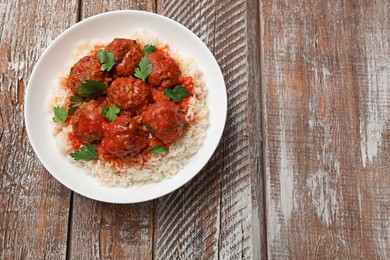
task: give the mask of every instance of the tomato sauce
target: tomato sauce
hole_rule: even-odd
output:
[[[68,140],[73,150],[79,150],[83,144],[83,142],[77,137],[72,133],[69,133],[68,136]]]
[[[147,56],[143,54],[138,58],[142,46],[135,46],[136,42],[132,40],[122,39],[116,39],[107,46],[99,45],[95,46],[88,56],[82,58],[73,66],[66,81],[66,85],[72,93],[68,98],[66,104],[67,108],[76,107],[74,114],[68,117],[67,122],[71,124],[73,131],[67,136],[73,150],[78,150],[84,145],[88,143],[96,146],[98,158],[113,165],[122,167],[147,162],[151,157],[151,149],[159,147],[158,151],[169,152],[169,145],[181,138],[187,129],[185,118],[188,110],[189,100],[194,94],[194,85],[193,78],[187,76],[183,77],[179,68],[164,46]],[[80,93],[76,90],[78,86],[82,86],[86,80],[93,80],[104,84],[108,87],[95,98]],[[102,71],[96,53],[100,50],[108,47],[115,57],[115,64],[109,72]],[[144,81],[136,75],[133,68],[122,66],[134,66],[135,61],[141,67],[141,57],[147,57],[153,68]],[[164,94],[164,90],[169,88],[173,89],[177,84],[188,90],[189,96],[176,102]],[[82,101],[73,102],[69,99],[75,95]],[[129,54],[132,58],[129,62]]]

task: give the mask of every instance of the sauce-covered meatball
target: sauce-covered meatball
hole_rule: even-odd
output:
[[[110,87],[107,91],[107,95],[110,101],[118,107],[122,109],[128,110],[136,108],[143,104],[147,104],[150,98],[151,91],[150,87],[145,84],[142,80],[132,77],[126,78],[118,78],[113,81]]]
[[[80,106],[80,108],[76,111],[71,120],[73,131],[73,135],[75,136],[85,143],[92,143],[100,141],[103,137],[103,129],[102,125],[105,120],[101,113],[101,108],[97,102],[92,100]]]
[[[129,76],[134,73],[134,69],[138,66],[139,62],[143,56],[143,52],[141,48],[138,43],[134,40],[118,38],[115,38],[112,42],[107,45],[105,49],[107,51],[111,51],[114,55],[115,60],[116,64],[113,69],[113,73],[114,77]]]
[[[132,156],[138,154],[141,150],[147,146],[147,141],[149,134],[147,131],[143,130],[137,121],[126,115],[121,115],[115,119],[112,123],[104,125],[104,137],[102,140],[102,146],[110,153],[118,157],[123,158],[127,156]]]
[[[180,69],[176,63],[173,58],[161,51],[155,51],[148,56],[149,61],[152,65],[152,70],[151,74],[147,78],[147,83],[153,87],[167,88],[172,86],[178,84],[181,73]]]
[[[144,112],[142,118],[142,122],[151,128],[152,133],[165,144],[169,144],[175,142],[182,136],[183,132],[184,122],[185,122],[184,117],[180,112],[176,104],[170,101],[160,101],[149,106]]]
[[[108,73],[101,70],[101,66],[98,60],[95,56],[86,56],[82,58],[71,68],[69,78],[69,88],[73,93],[77,94],[76,88],[87,80],[93,80],[98,81],[102,83],[107,84],[108,80]]]

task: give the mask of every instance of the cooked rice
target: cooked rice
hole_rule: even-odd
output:
[[[190,157],[198,151],[202,144],[207,132],[208,122],[208,109],[206,103],[206,97],[207,91],[202,80],[202,73],[197,67],[195,60],[191,58],[184,58],[176,50],[169,50],[170,54],[180,67],[183,76],[192,76],[194,84],[194,96],[189,100],[188,111],[186,116],[186,120],[191,122],[191,125],[182,138],[169,146],[169,153],[163,154],[152,154],[150,159],[144,164],[137,164],[127,168],[114,166],[104,161],[99,160],[89,161],[76,161],[67,155],[73,151],[71,145],[68,141],[68,133],[72,132],[72,126],[65,123],[55,123],[52,121],[53,113],[53,107],[58,106],[64,106],[67,97],[70,93],[64,84],[65,77],[60,77],[53,87],[53,92],[49,100],[49,111],[48,115],[53,128],[53,133],[55,137],[57,146],[60,150],[72,163],[76,164],[83,169],[85,173],[92,176],[104,186],[117,187],[126,187],[131,185],[157,182],[165,178],[175,175],[188,161]],[[144,31],[138,31],[127,38],[135,39],[143,46],[148,44],[152,44],[159,48],[166,46],[155,37]],[[74,63],[87,54],[97,44],[103,44],[101,43],[92,44],[79,44],[73,54]],[[73,64],[68,64],[69,70]]]

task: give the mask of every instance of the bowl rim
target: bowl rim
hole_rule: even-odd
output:
[[[31,145],[37,157],[48,172],[58,181],[66,187],[75,192],[83,196],[99,201],[111,203],[125,204],[130,203],[135,203],[147,201],[161,197],[178,189],[195,177],[208,163],[218,147],[222,137],[226,123],[228,105],[226,84],[224,80],[222,72],[214,56],[204,42],[185,26],[169,18],[162,15],[150,12],[138,10],[117,10],[102,13],[89,17],[67,28],[52,41],[41,55],[33,68],[27,85],[27,89],[24,102],[24,121],[26,125],[26,132]],[[107,17],[118,15],[145,15],[161,19],[167,23],[177,27],[192,35],[194,40],[198,42],[212,59],[210,60],[216,65],[215,69],[219,72],[218,79],[226,90],[217,97],[221,99],[223,113],[217,116],[222,119],[223,124],[218,127],[217,134],[212,137],[217,140],[216,145],[210,150],[212,150],[204,160],[199,170],[193,173],[189,178],[185,178],[184,181],[173,186],[156,195],[147,196],[143,199],[130,200],[122,199],[114,199],[102,197],[96,197],[73,187],[63,179],[61,179],[59,175],[55,174],[50,170],[43,155],[39,151],[39,142],[31,135],[33,135],[30,124],[33,116],[29,111],[28,106],[29,108],[31,100],[32,85],[36,78],[39,76],[36,68],[40,68],[45,61],[46,57],[51,50],[55,48],[60,41],[69,34],[80,29],[86,24],[91,23],[99,19],[104,19]],[[175,175],[170,177],[172,179],[182,170],[179,170]],[[203,141],[202,146],[205,146],[206,137]],[[126,188],[108,188],[111,189],[128,189]],[[206,89],[210,89],[207,85]]]

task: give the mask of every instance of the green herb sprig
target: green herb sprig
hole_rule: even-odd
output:
[[[168,152],[166,151],[168,150],[163,147],[159,145],[156,145],[150,149],[149,152],[149,153],[154,154],[158,154]]]
[[[145,55],[146,56],[147,56],[152,53],[156,51],[156,47],[153,45],[145,45],[144,49],[143,50],[143,51]]]
[[[85,101],[85,98],[81,96],[77,95],[72,95],[74,96],[70,97],[70,103],[68,109],[68,116],[71,115],[73,115],[80,107]]]
[[[65,107],[59,106],[53,108],[54,114],[53,121],[56,122],[62,122],[66,121],[67,117],[67,113]]]
[[[99,62],[101,65],[101,71],[110,71],[115,64],[116,64],[114,56],[114,54],[110,51],[109,51],[100,50],[96,52],[96,57],[98,58]]]
[[[97,151],[96,147],[94,145],[90,144],[85,144],[84,146],[79,149],[81,150],[77,150],[72,153],[69,154],[73,159],[78,160],[90,161],[98,158]]]
[[[152,65],[147,57],[143,57],[140,61],[138,67],[135,68],[134,72],[134,76],[144,81],[145,81],[147,77],[151,74],[152,70]]]
[[[120,108],[116,107],[115,104],[112,104],[108,107],[102,107],[102,113],[103,117],[105,117],[109,122],[113,122],[118,116],[117,116],[120,111]]]
[[[164,96],[165,96],[177,102],[189,96],[190,94],[186,88],[179,85],[178,85],[174,87],[176,88],[170,89],[171,88],[164,89]]]
[[[100,95],[109,87],[104,84],[98,81],[92,80],[86,80],[85,82],[76,88],[76,90],[80,95],[85,96],[89,98],[94,99],[100,96]]]

